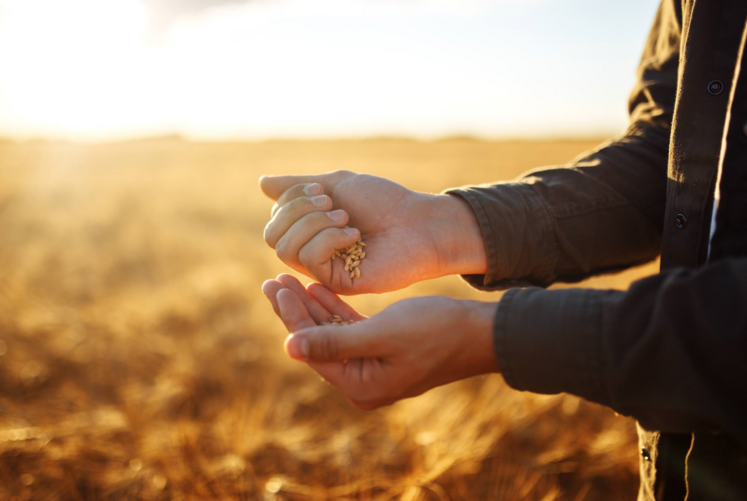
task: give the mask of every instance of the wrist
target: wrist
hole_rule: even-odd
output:
[[[466,311],[467,316],[466,323],[469,327],[470,337],[467,344],[470,348],[472,355],[470,359],[476,371],[476,374],[484,374],[500,372],[495,355],[494,342],[494,325],[497,303],[491,302],[469,301],[465,301]]]
[[[449,195],[432,195],[430,201],[433,210],[428,211],[432,216],[429,220],[430,231],[435,244],[438,257],[440,276],[459,274],[465,275],[484,274],[487,270],[487,255],[481,228],[474,212],[470,205],[460,197]]]
[[[497,303],[463,300],[451,300],[455,303],[454,314],[450,315],[451,320],[448,324],[447,334],[452,341],[448,356],[448,360],[452,369],[449,381],[457,380],[480,375],[500,372],[495,355],[493,336],[494,325]]]

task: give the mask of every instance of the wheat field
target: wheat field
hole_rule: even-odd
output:
[[[174,136],[157,139],[104,144],[33,141],[0,143],[0,499],[6,500],[345,500],[631,500],[637,491],[637,448],[633,421],[570,396],[540,396],[510,390],[499,375],[469,379],[371,413],[358,410],[305,366],[287,359],[281,350],[285,332],[260,291],[261,282],[287,271],[261,239],[271,206],[256,187],[260,174],[309,173],[346,169],[389,177],[414,189],[437,192],[451,186],[511,179],[529,168],[566,162],[599,141],[488,142],[464,138],[427,142],[390,138],[355,141],[190,142]],[[369,316],[402,297],[436,293],[488,301],[501,296],[473,291],[456,276],[419,284],[398,293],[351,298],[352,305]],[[654,263],[622,274],[593,278],[581,286],[625,289],[633,279],[656,271]]]

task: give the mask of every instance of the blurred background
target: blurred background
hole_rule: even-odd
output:
[[[375,412],[361,412],[306,367],[286,359],[281,350],[285,332],[259,291],[262,281],[287,271],[261,239],[271,205],[256,188],[259,175],[348,169],[388,177],[417,190],[437,192],[451,186],[508,180],[531,168],[564,163],[625,129],[627,96],[657,1],[529,0],[0,0],[0,499],[294,500],[359,499],[448,500],[468,499],[593,500],[633,499],[637,490],[637,450],[633,421],[570,396],[538,396],[509,390],[500,376],[473,378]],[[352,305],[369,315],[402,298],[432,293],[496,302],[501,295],[473,292],[457,276],[419,284],[401,292],[351,298]],[[653,264],[587,281],[581,286],[626,289],[631,281],[657,270]]]

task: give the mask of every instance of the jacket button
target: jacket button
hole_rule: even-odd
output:
[[[641,455],[644,460],[648,462],[651,462],[652,460],[651,456],[647,448],[646,447],[642,447],[641,450]]]
[[[721,94],[724,88],[724,87],[723,83],[719,80],[714,80],[709,83],[707,88],[708,92],[712,95],[717,95]]]
[[[682,214],[678,214],[675,219],[675,224],[677,228],[682,229],[686,228],[687,224],[687,220],[685,216]]]

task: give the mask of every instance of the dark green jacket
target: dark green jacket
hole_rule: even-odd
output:
[[[608,406],[639,421],[641,457],[641,500],[747,500],[747,64],[744,59],[747,4],[746,0],[663,0],[648,37],[630,102],[631,125],[625,134],[566,166],[532,172],[516,182],[451,190],[471,204],[481,225],[489,259],[487,274],[465,278],[479,289],[509,289],[499,304],[494,328],[496,356],[507,383],[517,389],[542,393],[568,392]],[[514,288],[521,285],[545,286],[556,281],[573,281],[653,259],[661,254],[661,274],[635,282],[628,292],[573,289]]]

